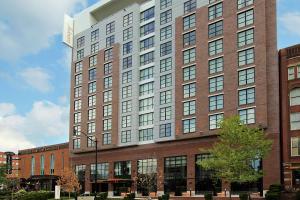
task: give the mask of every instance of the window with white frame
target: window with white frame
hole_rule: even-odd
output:
[[[215,95],[217,96],[213,96],[209,97],[209,111],[212,111],[222,109],[224,108],[224,95]]]
[[[79,74],[75,76],[75,84],[76,86],[81,84],[82,82],[82,74]]]
[[[215,56],[213,55],[219,54],[223,52],[223,39],[219,39],[211,42],[209,42],[208,48],[209,52],[209,56]]]
[[[183,51],[183,64],[187,64],[195,61],[196,59],[196,48],[193,48]]]
[[[196,84],[194,83],[189,83],[191,84],[187,84],[183,86],[183,92],[184,98],[187,98],[194,97],[196,93]]]
[[[188,101],[183,103],[183,115],[186,116],[190,115],[195,114],[196,110],[196,101],[194,100],[192,101]]]
[[[89,122],[88,125],[88,134],[92,134],[95,133],[95,129],[96,125],[95,122]]]
[[[103,92],[103,95],[104,103],[111,102],[112,100],[112,91],[110,90]]]
[[[85,37],[83,36],[77,39],[77,48],[80,48],[84,46],[85,44]]]
[[[131,130],[125,130],[127,131],[122,131],[121,134],[121,143],[126,143],[131,142]]]
[[[192,66],[191,66],[183,68],[183,79],[184,81],[188,81],[192,80],[196,78],[196,66],[194,65]]]
[[[110,60],[112,60],[113,56],[113,49],[111,48],[112,49],[105,50],[104,53],[104,61],[106,62]]]
[[[248,6],[253,5],[254,1],[255,0],[237,0],[238,9],[240,9]]]
[[[107,89],[112,87],[112,76],[111,76],[104,78],[104,89]]]
[[[91,32],[91,42],[94,42],[98,40],[99,38],[99,29],[97,29]]]
[[[251,49],[248,49],[238,52],[238,62],[239,66],[247,65],[255,63],[254,62],[254,48],[249,48]]]
[[[131,39],[133,36],[133,27],[129,27],[131,28],[128,28],[124,30],[123,31],[123,41],[125,41]]]
[[[127,100],[129,101],[123,101],[122,104],[122,113],[125,113],[133,111],[132,110],[132,104],[131,100]]]
[[[208,18],[209,20],[213,20],[214,19],[222,16],[223,14],[223,4],[221,1],[221,3],[211,6],[208,8]]]
[[[89,81],[93,81],[96,80],[96,68],[92,68],[94,69],[90,69],[89,72]]]
[[[239,90],[238,94],[239,96],[239,105],[242,105],[251,104],[255,102],[255,88],[246,88],[248,89]]]
[[[149,129],[145,129],[139,130],[139,141],[146,141],[153,140],[153,128],[147,128]]]
[[[239,14],[238,15],[238,28],[240,28],[251,25],[254,23],[254,10],[252,9],[247,11],[246,11]]]
[[[216,22],[208,25],[208,34],[209,38],[215,37],[223,34],[223,20]]]
[[[249,108],[247,109],[239,110],[239,112],[240,120],[245,124],[251,124],[255,123],[255,109],[253,108]]]
[[[74,97],[76,98],[81,97],[82,93],[82,87],[76,87],[74,90]]]
[[[160,60],[160,71],[161,73],[164,72],[168,71],[172,69],[172,57],[168,57],[170,58],[167,58]]]
[[[153,78],[154,71],[154,67],[150,67],[140,70],[140,81],[146,80],[152,78]]]
[[[96,109],[95,108],[93,109],[89,109],[88,112],[88,120],[92,120],[96,118]]]
[[[238,33],[238,47],[241,47],[255,43],[254,42],[254,28],[253,28],[246,30]]]
[[[148,82],[150,83],[146,83],[139,86],[139,95],[142,96],[150,94],[154,93],[153,92],[153,82]]]
[[[152,97],[148,98],[139,100],[139,111],[143,111],[152,110],[154,105],[154,101],[153,103],[154,98]]]
[[[122,128],[132,127],[131,126],[131,116],[129,115],[127,116],[122,116]]]
[[[224,86],[224,76],[217,76],[219,77],[210,78],[209,81],[209,92],[212,93],[214,92],[223,90]]]
[[[108,145],[111,144],[112,140],[111,135],[111,133],[104,133],[103,136],[103,143],[104,145]]]
[[[106,131],[111,130],[112,126],[112,119],[104,119],[103,122],[103,131]]]
[[[139,115],[139,126],[143,126],[152,125],[153,123],[153,113],[145,113],[147,114],[143,114]]]
[[[89,94],[97,92],[96,91],[96,81],[89,83],[88,86],[88,90]]]
[[[82,72],[83,64],[81,60],[79,63],[78,61],[75,65],[75,73],[77,73]]]
[[[125,27],[133,23],[133,13],[130,13],[126,15],[123,17],[123,27]]]
[[[74,113],[74,122],[75,124],[80,123],[81,123],[81,112],[77,112],[79,113]]]
[[[81,105],[82,103],[80,99],[79,100],[75,100],[74,103],[74,110],[76,111],[81,109]]]
[[[112,104],[107,105],[103,106],[103,117],[108,117],[112,115]]]
[[[168,74],[160,76],[160,88],[164,88],[172,86],[172,74]]]
[[[82,50],[78,50],[77,53],[77,60],[83,59],[84,55],[84,49],[80,49]]]
[[[74,127],[74,136],[78,136],[81,135],[81,126],[79,125],[75,126]]]
[[[95,139],[95,136],[89,136],[87,139],[87,147],[95,147],[95,141],[94,143]]]
[[[291,90],[289,95],[290,99],[290,106],[293,106],[300,105],[300,87],[296,88],[295,88]]]
[[[127,84],[132,82],[132,71],[130,70],[131,71],[123,72],[122,75],[122,84]]]
[[[160,121],[168,120],[172,119],[171,118],[172,113],[171,106],[168,107],[160,108]]]
[[[88,99],[88,106],[91,107],[96,106],[96,95],[91,95],[93,96],[89,96]]]
[[[290,130],[300,130],[300,112],[296,112],[294,113],[290,113]]]
[[[112,62],[110,62],[105,64],[104,65],[104,74],[105,76],[111,74],[112,72]]]
[[[239,84],[240,86],[254,83],[255,81],[255,68],[250,68],[248,69],[242,70],[238,72],[239,78]]]
[[[171,103],[172,101],[172,92],[171,90],[167,90],[167,91],[160,92],[160,105],[165,105],[163,104]]]
[[[186,119],[182,121],[183,125],[183,133],[185,134],[192,133],[196,131],[196,119],[194,118],[190,119]]]
[[[99,50],[99,42],[97,42],[91,45],[91,54],[94,54],[98,52]]]
[[[132,96],[132,86],[130,85],[128,86],[126,86],[122,88],[122,98],[125,98],[123,99],[128,98]]]
[[[183,29],[186,30],[190,29],[196,26],[196,15],[194,14],[187,16],[183,18]]]
[[[220,124],[223,120],[224,115],[222,112],[221,114],[217,114],[211,115],[209,117],[209,126],[210,130],[218,129],[220,128]]]
[[[209,74],[213,74],[215,73],[222,72],[224,68],[224,58],[222,57],[217,58],[212,60],[209,60]]]

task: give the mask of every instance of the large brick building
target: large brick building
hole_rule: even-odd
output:
[[[0,165],[6,165],[7,171],[7,177],[10,178],[18,178],[19,176],[19,162],[18,155],[16,155],[12,152],[0,152]]]
[[[137,186],[134,180],[140,174],[156,172],[158,180],[154,184],[158,193],[168,192],[189,191],[193,194],[201,194],[205,191],[213,189],[220,190],[221,183],[213,184],[206,171],[196,165],[196,161],[207,158],[208,154],[200,154],[199,148],[209,148],[216,141],[217,121],[230,116],[239,115],[243,123],[261,127],[273,141],[272,153],[255,167],[263,168],[265,175],[261,181],[251,185],[251,189],[266,190],[271,184],[280,182],[280,173],[279,79],[276,38],[276,0],[125,0],[102,0],[74,17],[74,41],[71,77],[70,122],[70,153],[71,163],[80,177],[84,191],[102,190],[117,195],[125,188],[140,192],[144,189]],[[99,142],[98,172],[99,174],[96,186],[94,182],[95,166],[95,144],[84,135],[87,134]],[[240,188],[235,185],[234,190]]]
[[[300,188],[300,45],[296,45],[291,47],[286,48],[279,51],[280,71],[280,79],[281,101],[281,117],[282,149],[282,159],[283,177],[284,185],[287,187]]]
[[[57,179],[62,174],[65,169],[70,167],[69,162],[69,152],[68,143],[61,143],[63,144],[58,144],[47,146],[40,147],[29,149],[21,150],[18,152],[19,160],[19,177],[24,181],[31,184],[28,189],[37,189],[36,187],[41,188],[39,189],[53,190]]]

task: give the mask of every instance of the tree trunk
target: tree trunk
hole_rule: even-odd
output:
[[[70,191],[69,193],[69,200],[70,198]]]

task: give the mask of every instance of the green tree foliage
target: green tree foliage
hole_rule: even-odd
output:
[[[208,152],[212,155],[212,157],[197,163],[205,169],[215,170],[215,176],[224,180],[228,181],[230,183],[235,182],[239,183],[252,182],[256,181],[263,176],[262,170],[257,170],[253,167],[252,163],[256,160],[265,158],[270,151],[272,146],[272,141],[267,138],[263,130],[245,125],[240,121],[239,117],[233,117],[226,119],[220,123],[220,129],[218,133],[218,140]]]
[[[7,182],[6,173],[6,165],[0,165],[0,184],[5,184]]]

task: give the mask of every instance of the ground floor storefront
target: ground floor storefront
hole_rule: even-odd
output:
[[[230,190],[230,186],[224,181],[213,178],[213,171],[203,169],[197,164],[210,156],[205,149],[209,149],[216,140],[215,136],[207,138],[194,138],[177,141],[159,143],[136,146],[118,148],[107,150],[101,149],[98,154],[97,179],[95,184],[96,165],[95,164],[95,152],[91,151],[90,152],[71,154],[71,161],[72,165],[80,179],[82,192],[108,192],[110,196],[121,196],[128,192],[135,192],[141,195],[147,195],[150,190],[150,195],[158,196],[167,193],[173,196],[189,196],[202,195],[208,191],[212,192],[216,195],[222,191]],[[254,168],[259,169],[263,168],[265,172],[264,178],[254,183],[244,184],[232,184],[231,188],[234,193],[238,191],[249,191],[261,192],[268,189],[269,185],[280,182],[279,159],[275,159],[276,155],[269,158],[255,163]],[[273,149],[272,153],[277,151]]]
[[[300,163],[296,162],[298,163],[284,163],[283,166],[283,173],[284,187],[289,190],[290,189],[300,189]]]

